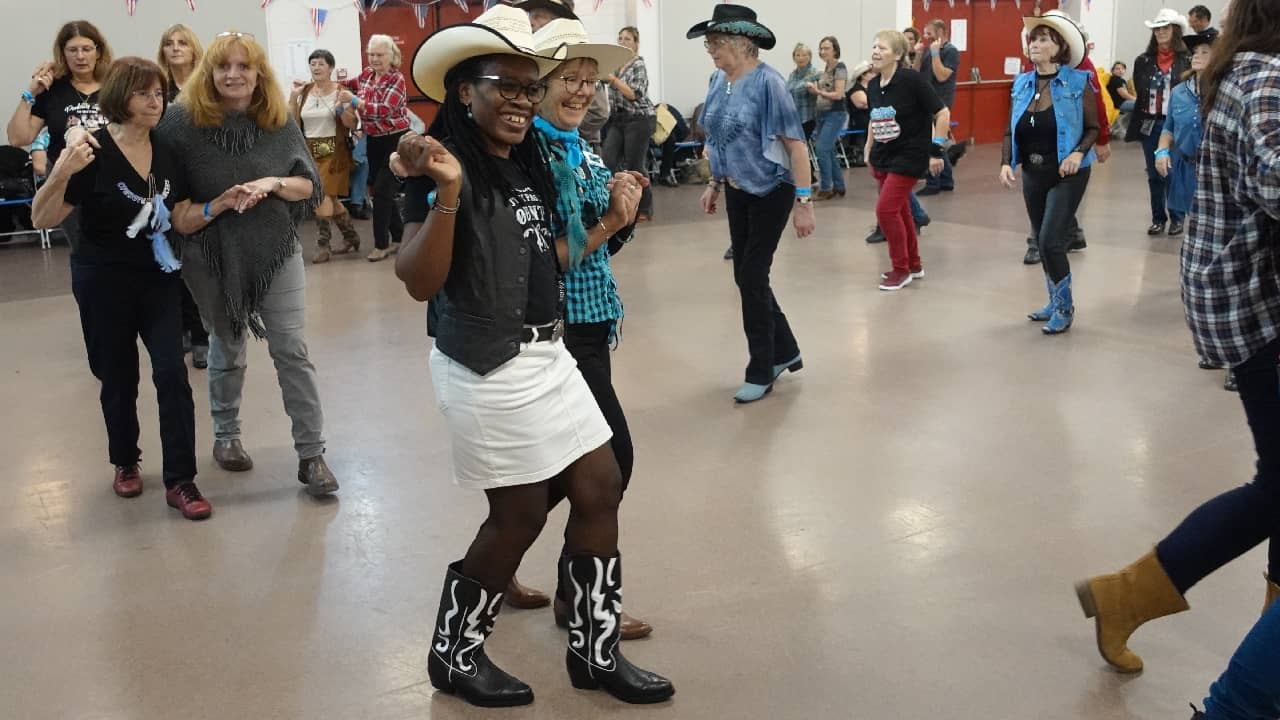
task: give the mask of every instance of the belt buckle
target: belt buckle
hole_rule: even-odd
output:
[[[1035,153],[1029,155],[1028,159],[1031,165],[1040,166],[1045,164],[1045,156]]]

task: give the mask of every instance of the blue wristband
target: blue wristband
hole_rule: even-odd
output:
[[[203,217],[206,221],[210,221],[213,219],[213,215],[211,213],[211,202],[206,202],[203,207],[202,212]]]
[[[948,139],[944,137],[938,137],[936,136],[932,138],[932,143],[939,145],[945,145]]]
[[[812,196],[812,187],[795,187],[795,197],[808,197]]]
[[[24,89],[20,97],[32,107],[36,102],[36,97],[32,94],[30,90]]]
[[[1161,148],[1163,149],[1158,149],[1153,153],[1154,158],[1168,157],[1170,154],[1170,150]]]

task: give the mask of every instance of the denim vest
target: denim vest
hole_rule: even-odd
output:
[[[1053,100],[1053,107],[1057,128],[1058,163],[1062,162],[1078,145],[1083,135],[1084,107],[1084,91],[1089,82],[1087,72],[1062,66],[1058,75],[1050,83],[1050,90]],[[1017,122],[1032,104],[1037,84],[1037,73],[1033,70],[1016,77],[1012,89],[1012,110],[1010,120],[1012,144],[1012,163],[1015,168],[1019,161],[1016,133]],[[1081,163],[1082,168],[1091,166],[1097,154],[1091,148]]]

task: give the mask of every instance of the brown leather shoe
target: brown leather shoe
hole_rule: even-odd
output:
[[[131,498],[139,496],[143,491],[143,484],[138,465],[116,466],[113,484],[113,489],[116,495],[123,498]]]
[[[213,449],[213,458],[217,465],[224,470],[231,472],[243,472],[252,469],[253,461],[244,449],[240,440],[236,439],[222,439],[216,440]]]
[[[211,505],[203,496],[193,481],[189,481],[180,484],[166,491],[166,501],[169,506],[179,510],[186,520],[203,520],[211,516],[212,510]]]
[[[331,494],[339,489],[338,481],[328,467],[322,455],[300,460],[298,474],[298,480],[307,486],[307,492],[314,497],[319,497]]]
[[[634,640],[649,636],[653,631],[653,627],[645,621],[631,616],[623,611],[620,615],[620,636],[622,640]],[[556,624],[562,628],[568,628],[569,603],[556,596],[553,606],[553,612]]]
[[[507,586],[504,596],[505,602],[508,606],[519,609],[533,609],[545,607],[551,603],[550,597],[544,592],[524,586],[513,576]]]

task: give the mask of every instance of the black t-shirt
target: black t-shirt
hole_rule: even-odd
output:
[[[938,82],[932,68],[933,58],[932,48],[926,49],[924,59],[921,64],[921,72],[928,80],[931,86],[945,105],[949,107],[954,104],[957,82],[957,74],[960,62],[960,51],[948,41],[943,46],[938,54],[944,67],[952,70],[951,74],[946,81]]]
[[[103,128],[94,134],[101,146],[93,162],[71,178],[64,195],[65,202],[80,207],[81,241],[75,253],[77,262],[162,272],[153,255],[149,226],[144,228],[133,238],[127,237],[127,229],[137,219],[145,204],[155,194],[163,194],[166,206],[172,211],[175,204],[187,198],[187,189],[175,155],[152,131],[152,161],[150,179],[140,176],[124,155],[107,130]]]
[[[905,68],[896,69],[887,88],[881,88],[881,78],[878,74],[871,81],[867,91],[871,110],[869,128],[873,140],[870,159],[871,166],[881,171],[920,178],[928,173],[934,116],[945,107],[930,85],[919,72]]]
[[[507,197],[500,188],[493,188],[495,203],[505,205],[513,211],[522,236],[511,240],[523,243],[529,256],[528,295],[524,323],[530,325],[543,325],[551,323],[561,316],[565,293],[555,249],[555,238],[551,230],[550,216],[545,205],[533,189],[530,181],[520,170],[514,161],[494,157],[504,177],[515,191],[511,197]],[[429,208],[428,196],[435,187],[434,181],[427,176],[409,177],[405,185],[404,223],[425,223]],[[484,222],[483,211],[468,206],[467,198],[463,198],[461,207],[455,222],[455,243],[475,235],[471,223]]]
[[[1112,76],[1107,85],[1107,89],[1114,105],[1118,110],[1125,101],[1124,98],[1119,94],[1119,90],[1127,86],[1125,79],[1117,76]]]
[[[1044,110],[1037,112],[1026,111],[1019,119],[1014,130],[1017,141],[1019,160],[1025,167],[1048,168],[1057,169],[1057,127],[1055,109],[1051,105]],[[1030,160],[1033,154],[1041,156],[1043,159],[1040,165],[1033,165]]]
[[[846,108],[849,115],[848,129],[866,130],[869,123],[870,112],[869,108],[858,108],[852,101],[851,96],[859,90],[866,94],[867,88],[859,82],[855,82],[853,86],[846,95]]]
[[[106,126],[107,121],[100,113],[98,102],[98,90],[86,96],[75,89],[68,76],[56,80],[48,90],[36,96],[36,102],[31,110],[31,115],[43,119],[50,135],[50,142],[47,155],[50,169],[56,161],[65,145],[64,134],[69,127],[79,125],[93,131]]]

